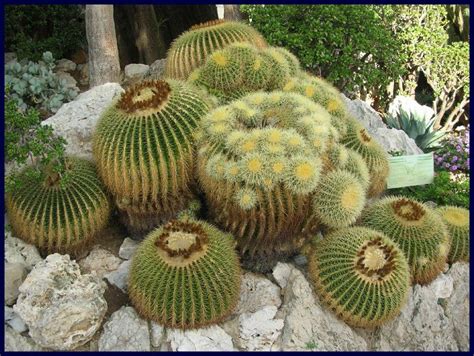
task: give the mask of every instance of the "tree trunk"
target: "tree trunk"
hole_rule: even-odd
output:
[[[89,82],[91,87],[103,84],[109,82],[120,82],[120,70],[119,57],[115,29],[113,13],[113,5],[86,5],[85,15],[89,57]]]
[[[224,5],[224,19],[226,20],[237,21],[241,21],[242,19],[242,15],[240,11],[240,6],[238,5]]]

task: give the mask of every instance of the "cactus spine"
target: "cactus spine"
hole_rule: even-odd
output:
[[[92,163],[83,159],[68,157],[65,161],[67,180],[62,183],[62,178],[44,168],[40,175],[31,175],[28,167],[19,178],[23,182],[22,187],[6,195],[6,206],[13,233],[18,237],[38,247],[41,251],[49,254],[57,252],[62,253],[75,254],[81,251],[90,244],[102,229],[107,225],[111,210],[110,204],[104,188],[97,175],[96,169]]]
[[[410,283],[409,268],[404,254],[388,237],[381,233],[370,229],[359,227],[339,229],[333,232],[320,241],[316,242],[314,249],[309,255],[309,270],[310,276],[322,301],[340,318],[350,325],[356,327],[372,328],[381,325],[397,316],[407,300]]]
[[[196,328],[217,323],[231,313],[239,299],[241,272],[238,257],[234,249],[234,240],[231,236],[204,222],[190,219],[172,221],[150,233],[139,247],[133,258],[129,280],[129,295],[134,306],[143,317],[153,320],[167,327],[186,329]]]
[[[144,81],[130,88],[102,114],[94,136],[93,147],[100,175],[108,189],[112,192],[123,221],[128,227],[132,234],[142,235],[160,223],[174,217],[176,213],[183,209],[192,196],[193,174],[193,133],[199,121],[208,111],[211,105],[202,93],[183,82],[171,81]]]
[[[209,56],[216,51],[232,43],[241,42],[247,42],[259,47],[266,47],[266,42],[260,33],[251,27],[245,24],[237,22],[220,20],[216,20],[200,24],[192,27],[177,38],[171,46],[168,52],[165,71],[165,77],[176,79],[186,80],[192,72],[195,69],[202,65]]]
[[[381,232],[385,234],[400,246],[407,257],[414,283],[426,284],[435,279],[444,268],[450,247],[450,243],[447,228],[434,211],[424,204],[408,198],[389,196],[378,201],[365,209],[360,217],[363,225]]]

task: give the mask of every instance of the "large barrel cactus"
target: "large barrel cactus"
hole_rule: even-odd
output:
[[[348,324],[355,327],[373,328],[382,324],[397,316],[407,300],[410,283],[410,274],[408,265],[404,254],[392,240],[382,233],[370,229],[359,227],[351,227],[337,230],[315,243],[314,249],[309,255],[309,274],[315,285],[317,293],[322,301],[336,314]]]
[[[451,247],[448,256],[448,262],[452,264],[459,261],[469,262],[470,254],[470,233],[469,210],[463,208],[452,206],[443,206],[437,208],[436,211],[441,217],[448,229],[449,236],[451,241]]]
[[[202,138],[198,144],[198,177],[206,197],[210,217],[224,229],[233,233],[236,238],[245,263],[249,261],[249,268],[264,270],[270,267],[272,259],[293,253],[317,227],[318,216],[313,209],[313,196],[323,175],[327,174],[322,163],[328,149],[337,139],[328,114],[323,108],[298,94],[278,92],[267,93],[257,92],[218,108],[208,114],[201,122]],[[317,196],[318,206],[329,204],[340,212],[338,226],[348,225],[353,222],[360,212],[365,200],[365,190],[355,175],[345,171],[340,179],[324,182],[337,196],[330,194]]]
[[[426,205],[409,198],[394,196],[389,196],[378,201],[366,208],[361,215],[361,220],[363,225],[381,232],[385,234],[399,245],[400,249],[405,253],[409,263],[413,281],[420,284],[426,284],[435,279],[445,266],[450,247],[450,241],[446,226],[437,214]]]
[[[142,235],[161,223],[173,217],[192,199],[193,171],[193,134],[199,121],[208,111],[211,105],[204,94],[183,82],[171,81],[144,81],[126,90],[101,116],[94,135],[93,150],[101,177],[114,197],[123,221],[134,235]]]
[[[171,46],[168,52],[165,71],[165,77],[177,79],[187,79],[192,71],[203,64],[210,54],[232,43],[239,42],[247,42],[253,44],[258,47],[266,47],[266,40],[253,28],[243,23],[231,21],[219,20],[215,20],[196,25],[192,27],[177,38]]]
[[[182,220],[174,220],[150,233],[140,246],[134,256],[130,273],[128,289],[131,300],[138,312],[144,317],[155,321],[167,327],[185,329],[196,328],[217,323],[231,313],[239,299],[241,272],[238,257],[234,248],[235,242],[231,236],[204,222],[187,218]]]
[[[43,252],[48,254],[57,252],[61,253],[78,254],[91,243],[108,223],[111,210],[111,206],[103,185],[99,179],[94,165],[89,161],[77,158],[67,157],[65,161],[65,169],[61,176],[48,167],[39,172],[34,171],[29,167],[24,170],[18,178],[20,183],[18,188],[7,194],[5,201],[10,224],[14,235],[36,246]]]

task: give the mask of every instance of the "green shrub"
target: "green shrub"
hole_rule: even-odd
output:
[[[17,100],[20,109],[25,110],[30,107],[40,110],[42,114],[53,113],[57,111],[64,103],[70,101],[76,97],[79,90],[75,87],[69,87],[65,81],[60,79],[53,71],[54,65],[54,59],[51,52],[44,52],[41,61],[37,63],[24,61],[18,62],[16,60],[5,65],[5,85],[11,88],[11,97]]]
[[[432,201],[439,205],[452,205],[469,209],[469,190],[469,178],[465,179],[460,179],[455,181],[450,179],[450,172],[442,171],[435,174],[435,177],[433,183],[426,185],[408,187],[389,190],[390,194],[401,195],[421,201]]]
[[[384,19],[375,11],[374,6],[348,5],[282,5],[246,5],[241,7],[242,11],[248,15],[252,25],[265,36],[270,45],[286,47],[299,59],[303,67],[312,72],[327,79],[340,89],[345,91],[372,92],[372,96],[380,95],[384,99],[386,85],[403,72],[403,65],[404,59],[399,54],[399,46],[386,24],[389,19]]]
[[[16,53],[19,59],[27,58],[34,61],[41,59],[41,54],[46,51],[51,51],[55,58],[62,58],[70,56],[73,52],[85,44],[85,27],[84,18],[80,5],[10,5],[5,7],[5,47],[7,51],[12,51]]]

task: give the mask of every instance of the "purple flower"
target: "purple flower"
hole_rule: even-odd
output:
[[[442,165],[446,168],[449,168],[450,166],[450,164],[446,162]]]
[[[452,165],[454,166],[451,166],[450,170],[452,171],[456,171],[458,168],[458,166],[456,165]]]
[[[459,144],[458,146],[457,144],[456,149],[457,152],[461,152],[462,148]]]
[[[456,163],[454,162],[458,161],[458,157],[456,156],[454,156],[451,161],[452,163]]]

